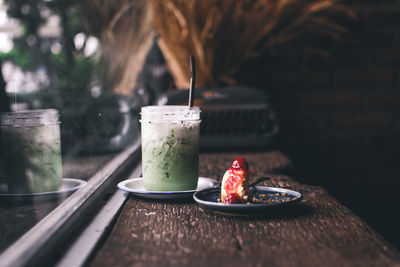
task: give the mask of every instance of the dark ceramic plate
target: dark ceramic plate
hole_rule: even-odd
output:
[[[226,204],[219,202],[221,187],[203,190],[196,192],[193,196],[194,200],[203,207],[222,213],[237,214],[262,214],[272,208],[286,206],[294,203],[300,200],[302,196],[299,192],[287,189],[270,187],[255,186],[253,188],[253,202],[246,204]]]

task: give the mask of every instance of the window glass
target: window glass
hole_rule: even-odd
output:
[[[169,79],[161,54],[156,44],[152,27],[145,27],[150,19],[145,7],[147,1],[106,1],[94,0],[86,1],[18,0],[0,0],[0,112],[43,109],[57,109],[60,117],[62,168],[63,178],[71,178],[86,181],[117,154],[136,141],[139,135],[140,125],[138,121],[140,107],[151,103],[159,93],[168,87]],[[44,199],[33,196],[29,199],[22,196],[18,198],[4,197],[5,194],[13,194],[8,191],[4,173],[6,168],[4,158],[10,156],[10,152],[1,146],[0,187],[2,196],[0,200],[0,230],[3,234],[0,240],[0,252],[32,227],[66,198],[69,194],[50,199]]]

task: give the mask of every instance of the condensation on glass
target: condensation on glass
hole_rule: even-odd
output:
[[[172,191],[191,190],[196,188],[198,179],[199,149],[199,139],[200,109],[197,107],[190,108],[185,106],[149,106],[141,108],[142,153],[143,182],[147,191]]]

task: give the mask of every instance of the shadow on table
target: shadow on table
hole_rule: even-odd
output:
[[[222,216],[227,216],[232,217],[232,216],[245,218],[270,219],[290,219],[308,216],[314,213],[314,209],[312,207],[302,203],[297,203],[299,204],[295,204],[282,207],[278,207],[267,209],[263,213],[245,214],[240,214],[226,213],[217,211],[207,210],[209,213]]]
[[[146,199],[131,195],[130,197],[134,199],[139,200],[151,204],[161,203],[165,204],[178,205],[191,205],[191,207],[189,208],[198,209],[212,216],[226,216],[233,217],[252,218],[277,219],[289,219],[302,217],[312,215],[314,212],[314,208],[306,204],[301,202],[295,203],[290,203],[286,205],[282,206],[267,208],[264,212],[250,213],[242,213],[238,214],[234,213],[228,213],[217,211],[207,208],[201,206],[197,204],[194,200],[189,198],[185,199],[170,199],[168,200]]]

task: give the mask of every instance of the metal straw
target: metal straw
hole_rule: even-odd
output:
[[[195,60],[194,56],[190,56],[190,68],[191,74],[190,81],[189,98],[189,106],[190,108],[193,107],[194,98],[195,88]]]

